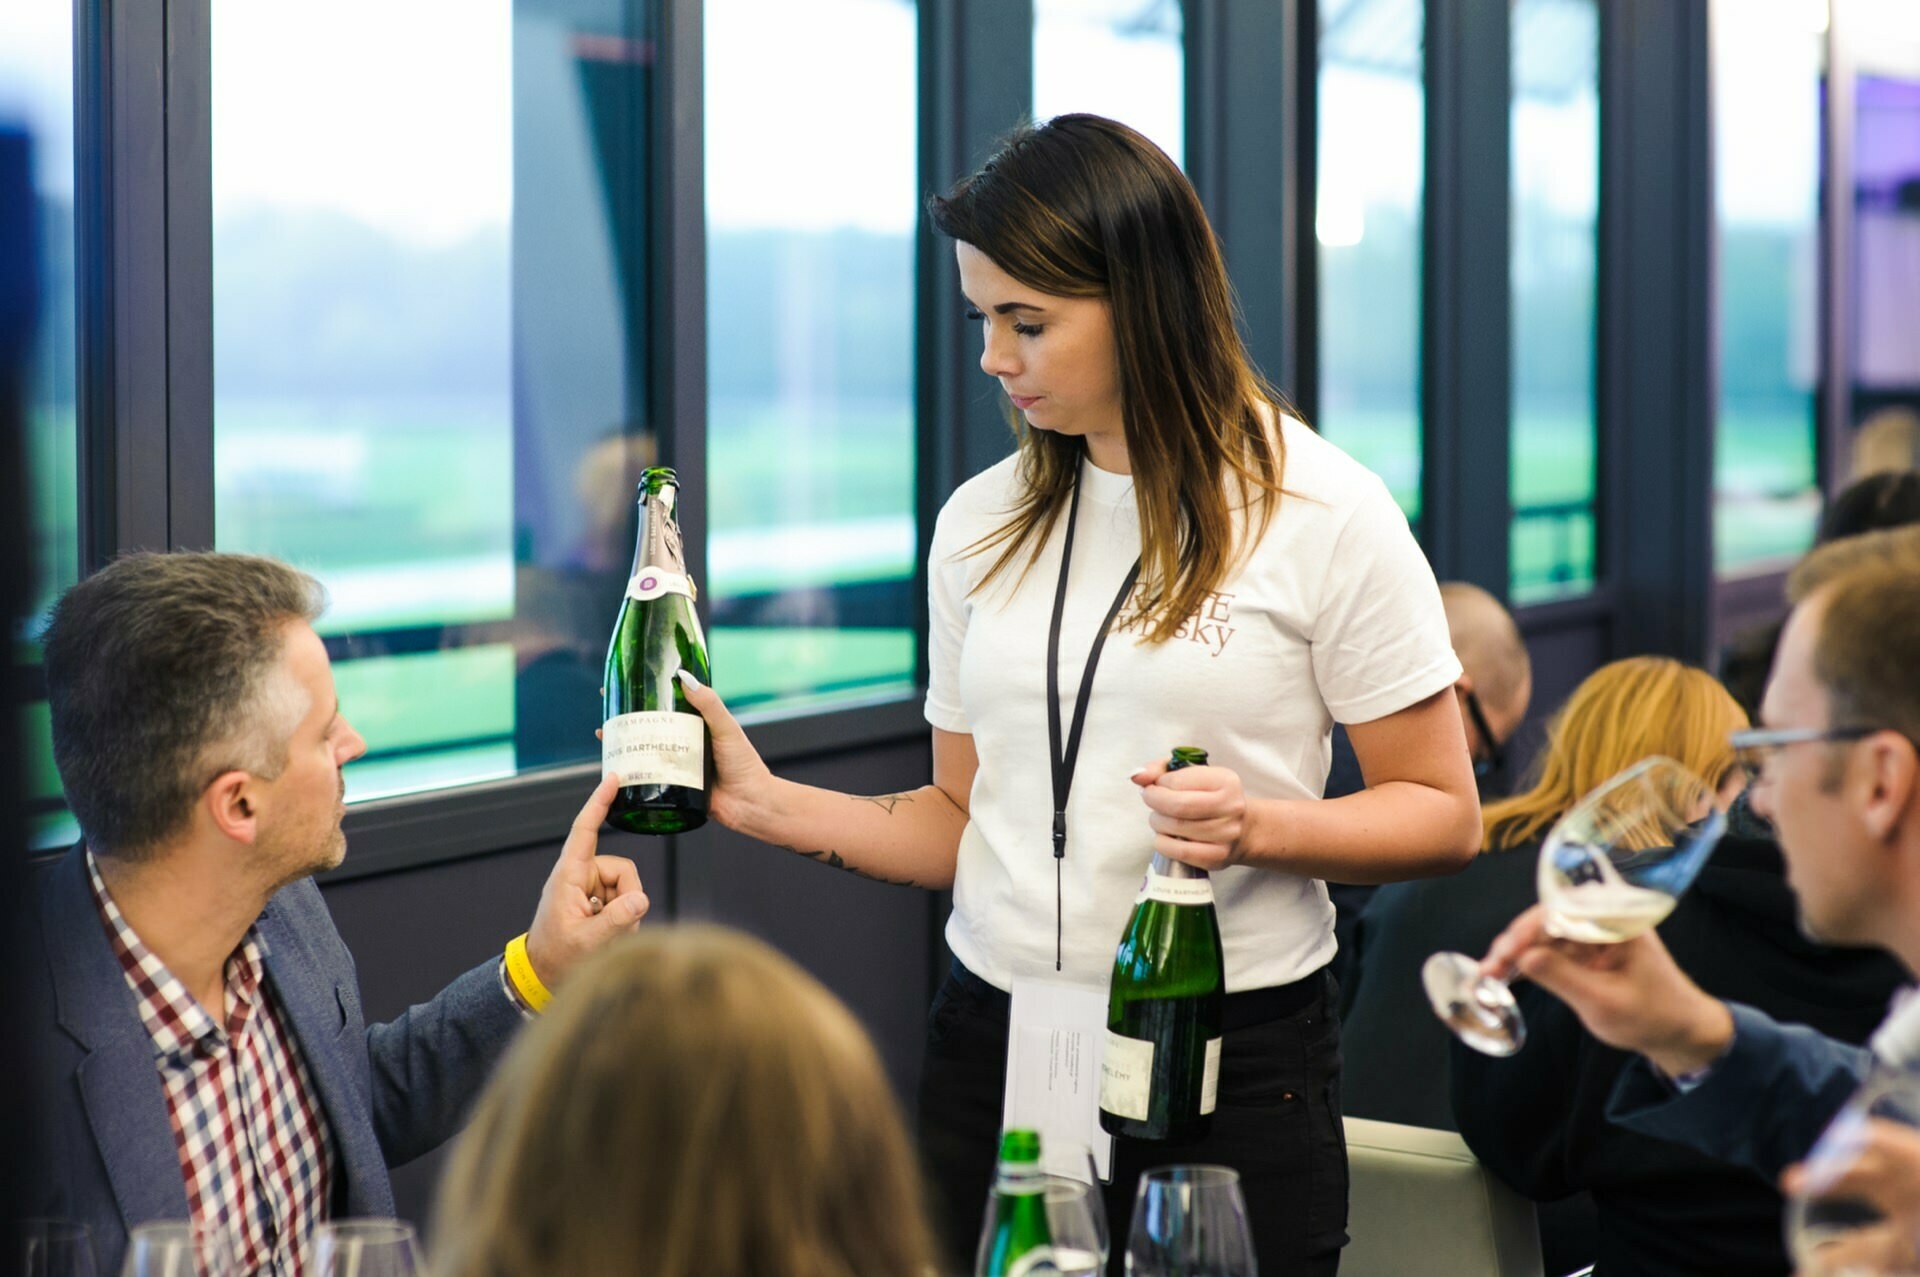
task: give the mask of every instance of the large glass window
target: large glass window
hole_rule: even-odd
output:
[[[411,791],[597,757],[598,677],[630,556],[632,481],[654,454],[645,416],[646,123],[653,50],[639,5],[473,0],[339,0],[319,10],[212,0],[216,536],[221,548],[274,554],[316,573],[333,602],[323,623],[344,705],[370,743],[368,760],[347,771],[350,799]]]
[[[1847,39],[1868,36],[1878,57],[1858,75],[1854,108],[1854,227],[1850,290],[1853,300],[1852,385],[1853,424],[1860,428],[1853,455],[1853,472],[1920,464],[1920,8],[1889,2],[1886,6],[1847,12]],[[1859,28],[1861,14],[1877,16],[1877,22],[1863,33]]]
[[[78,578],[76,349],[74,85],[73,5],[57,3],[0,6],[0,124],[26,129],[33,149],[32,177],[42,273],[39,322],[27,372],[24,453],[30,506],[29,561],[34,578],[23,632],[10,637],[18,660],[31,667],[39,662],[38,636],[53,598]],[[74,835],[52,763],[46,706],[41,700],[28,706],[10,730],[24,731],[31,839],[35,846],[50,846]]]
[[[709,0],[705,7],[708,361],[710,638],[715,684],[734,706],[799,706],[911,688],[916,664],[913,587],[916,553],[913,387],[915,222],[918,212],[916,11],[908,0]],[[857,68],[857,73],[822,75],[822,66]]]
[[[1592,588],[1594,569],[1597,416],[1595,399],[1597,218],[1599,174],[1598,73],[1599,17],[1596,0],[1515,0],[1512,7],[1511,202],[1512,381],[1511,488],[1513,509],[1510,587],[1515,602],[1530,602]]]
[[[1715,562],[1720,571],[1793,557],[1810,543],[1819,505],[1815,464],[1815,401],[1818,376],[1819,192],[1821,165],[1821,102],[1827,5],[1806,0],[1713,0],[1711,9],[1719,376],[1715,474]]]
[[[1118,120],[1140,131],[1180,164],[1184,153],[1184,70],[1183,21],[1180,0],[1034,0],[1034,117],[1040,121],[1064,113],[1092,113]]]
[[[1410,519],[1419,515],[1422,458],[1420,413],[1422,224],[1424,177],[1424,12],[1421,0],[1319,0],[1318,192],[1320,392],[1317,428],[1384,479]]]

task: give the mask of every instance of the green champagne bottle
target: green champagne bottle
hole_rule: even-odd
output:
[[[706,822],[712,775],[711,741],[703,718],[687,702],[676,672],[685,668],[704,684],[711,684],[705,639],[694,605],[696,590],[686,571],[676,513],[678,480],[672,468],[652,467],[644,471],[639,487],[640,525],[632,574],[611,639],[604,672],[603,772],[618,772],[622,785],[609,810],[608,823],[616,828],[643,834],[673,834],[695,829]]]
[[[1046,1179],[1040,1160],[1040,1136],[1034,1130],[1010,1129],[1002,1134],[996,1177],[975,1262],[975,1277],[1057,1277],[1046,1207]]]
[[[1223,950],[1209,874],[1156,852],[1119,946],[1110,985],[1107,1034],[1100,1096],[1101,1124],[1110,1133],[1137,1139],[1188,1142],[1205,1136],[1215,1107],[1225,999]],[[1175,748],[1168,770],[1207,764],[1207,752],[1196,747]]]

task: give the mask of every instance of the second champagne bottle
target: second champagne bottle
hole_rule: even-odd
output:
[[[1099,1120],[1107,1132],[1136,1139],[1181,1142],[1196,1140],[1207,1134],[1215,1104],[1222,1040],[1225,994],[1223,949],[1208,872],[1156,853],[1119,946],[1110,985],[1107,1035],[1102,1072]],[[1172,752],[1168,771],[1207,764],[1206,750],[1180,746]]]
[[[706,822],[713,770],[710,735],[703,719],[689,704],[677,674],[684,668],[705,685],[711,682],[705,639],[694,605],[695,587],[686,570],[676,510],[680,490],[673,469],[654,466],[643,473],[639,489],[639,530],[632,573],[611,640],[604,673],[602,772],[618,772],[622,785],[609,810],[608,823],[616,828],[642,834],[676,834],[697,828]]]

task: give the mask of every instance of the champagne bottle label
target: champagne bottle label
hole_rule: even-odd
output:
[[[684,574],[649,566],[630,578],[626,593],[627,598],[643,602],[670,594],[678,594],[691,600],[697,596],[690,578]]]
[[[1100,1105],[1102,1109],[1117,1116],[1139,1121],[1148,1121],[1154,1046],[1153,1042],[1126,1037],[1108,1029],[1102,1066]]]
[[[1177,878],[1148,872],[1137,902],[1151,900],[1177,905],[1212,905],[1215,901],[1209,877]]]
[[[1222,1038],[1212,1038],[1206,1043],[1202,1089],[1199,1111],[1202,1116],[1214,1113],[1217,1101],[1218,1077],[1222,1046]]]
[[[617,772],[622,786],[673,785],[696,789],[704,788],[705,748],[704,721],[698,715],[668,711],[648,711],[620,714],[604,722],[602,772]]]

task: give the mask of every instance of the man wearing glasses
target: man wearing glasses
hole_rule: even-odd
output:
[[[1753,778],[1752,804],[1777,830],[1804,931],[1817,941],[1888,949],[1910,973],[1920,972],[1920,626],[1920,528],[1906,528],[1833,543],[1808,556],[1789,579],[1790,613],[1762,706],[1763,728],[1735,734],[1734,743]],[[1654,932],[1611,947],[1545,943],[1538,907],[1521,916],[1492,947],[1484,968],[1503,974],[1516,971],[1566,1001],[1597,1039],[1642,1056],[1623,1072],[1608,1109],[1612,1119],[1647,1135],[1679,1141],[1772,1178],[1808,1149],[1875,1060],[1920,1067],[1920,996],[1900,999],[1867,1048],[1857,1048],[1712,997],[1680,971]]]

